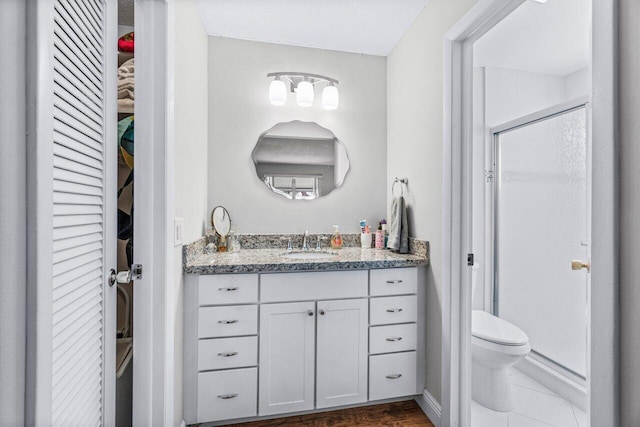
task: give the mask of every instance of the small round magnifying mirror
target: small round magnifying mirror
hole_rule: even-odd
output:
[[[211,216],[211,222],[217,234],[221,236],[227,236],[229,233],[231,225],[230,217],[228,211],[222,206],[218,206],[213,209]]]

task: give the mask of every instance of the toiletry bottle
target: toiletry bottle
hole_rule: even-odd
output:
[[[384,237],[382,229],[382,223],[379,223],[379,226],[375,234],[375,248],[378,249],[382,249],[384,244]]]
[[[217,247],[219,252],[227,252],[227,238],[226,234],[225,236],[220,235],[219,238]]]
[[[388,236],[387,224],[386,219],[382,219],[381,221],[381,225],[383,236],[383,248],[385,249],[387,248]]]
[[[331,239],[331,248],[334,249],[338,249],[342,248],[343,244],[343,242],[342,237],[339,231],[339,227],[338,225],[334,225],[334,232]]]

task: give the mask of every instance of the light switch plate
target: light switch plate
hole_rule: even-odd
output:
[[[184,236],[184,219],[182,218],[175,218],[174,221],[174,246],[178,246],[183,244]]]

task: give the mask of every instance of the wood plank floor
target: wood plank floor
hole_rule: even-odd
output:
[[[422,411],[415,401],[408,401],[391,403],[332,411],[306,415],[237,424],[229,425],[235,427],[280,427],[284,426],[325,427],[349,427],[356,426],[377,427],[388,426],[395,427],[400,426],[435,427]]]

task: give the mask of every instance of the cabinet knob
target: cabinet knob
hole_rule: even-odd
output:
[[[320,310],[319,313],[321,315],[325,315],[325,311],[324,310]]]
[[[386,375],[386,378],[389,379],[398,379],[403,376],[401,375],[403,374],[394,374],[390,375]]]
[[[218,356],[221,357],[230,357],[238,355],[238,352],[228,352],[226,353],[218,353]]]
[[[389,284],[398,284],[403,283],[403,280],[387,280],[386,283]]]
[[[312,310],[308,310],[307,313],[308,316],[311,317],[315,314],[314,313]]]
[[[385,339],[387,340],[385,341],[394,342],[401,341],[402,339],[402,337],[390,337]]]
[[[231,393],[233,394],[218,395],[217,397],[224,400],[229,399],[231,399],[236,397],[239,395],[236,393]]]
[[[219,291],[228,292],[232,291],[236,291],[240,288],[236,287],[224,287],[222,288],[218,288]]]
[[[240,321],[236,320],[220,320],[216,323],[223,324],[232,324],[237,323]]]
[[[397,308],[393,309],[387,309],[386,311],[390,313],[396,313],[401,312],[404,310],[401,308]]]

